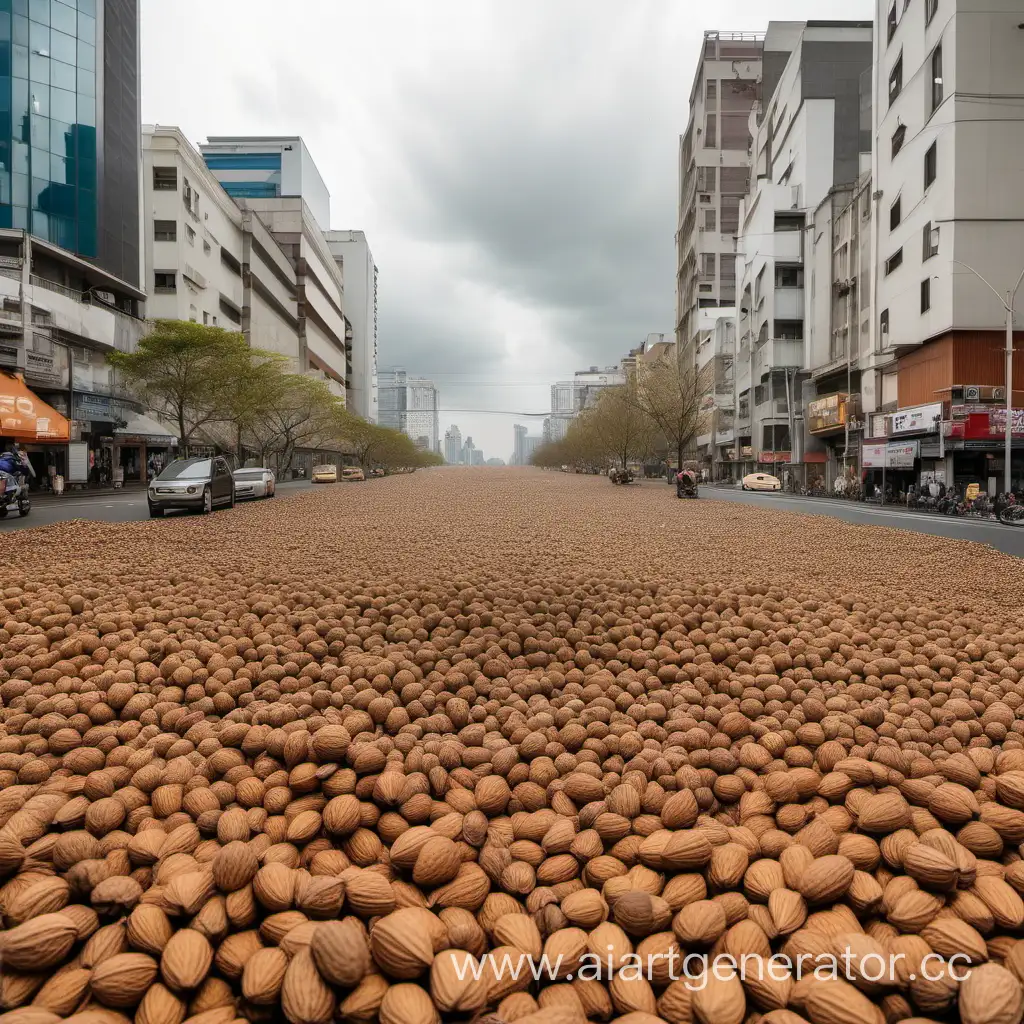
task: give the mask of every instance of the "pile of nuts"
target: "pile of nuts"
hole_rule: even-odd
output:
[[[1019,562],[955,542],[711,502],[677,503],[664,487],[623,494],[592,479],[527,472],[439,470],[192,519],[126,525],[74,524],[3,537],[0,628],[0,1024],[230,1024],[235,1021],[528,1024],[886,1024],[914,1020],[1017,1024],[1024,1016],[1024,618],[1006,599],[1020,583]]]

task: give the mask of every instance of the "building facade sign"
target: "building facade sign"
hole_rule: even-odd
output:
[[[942,418],[942,407],[941,402],[899,410],[889,416],[890,426],[888,433],[892,435],[911,433],[926,433],[936,431]]]

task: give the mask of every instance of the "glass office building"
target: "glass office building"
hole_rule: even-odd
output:
[[[140,143],[138,92],[138,0],[0,0],[0,227],[21,229],[88,259],[127,282],[137,283],[139,274],[138,174]]]

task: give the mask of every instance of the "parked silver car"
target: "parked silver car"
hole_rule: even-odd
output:
[[[150,484],[148,491],[148,501],[150,516],[157,519],[170,509],[185,509],[209,514],[218,505],[233,507],[235,500],[235,489],[230,469],[224,458],[217,456],[180,459],[169,464]]]
[[[275,493],[275,477],[273,471],[266,468],[256,467],[238,469],[233,472],[236,500],[263,498],[273,497]]]

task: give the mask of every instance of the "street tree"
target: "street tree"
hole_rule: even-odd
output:
[[[676,455],[676,467],[681,467],[686,456],[692,452],[702,419],[702,400],[707,389],[706,383],[708,374],[698,372],[694,367],[681,366],[674,357],[641,366],[634,374],[628,392],[629,399],[654,425],[662,436],[666,447]]]
[[[631,463],[645,460],[653,450],[657,426],[642,404],[637,393],[637,380],[632,376],[624,385],[604,389],[594,408],[585,415],[584,426],[592,434],[602,455],[624,469]]]
[[[134,352],[111,352],[108,357],[123,381],[149,410],[177,426],[179,441],[186,452],[198,432],[225,420],[225,396],[234,383],[234,378],[249,349],[242,334],[188,321],[156,320],[151,333],[142,338]]]
[[[303,374],[283,374],[275,386],[276,395],[271,403],[257,410],[249,417],[243,439],[247,446],[259,452],[264,463],[271,454],[275,456],[279,471],[284,472],[289,470],[297,448],[338,448],[337,418],[343,407],[339,399],[334,396],[325,382]]]

